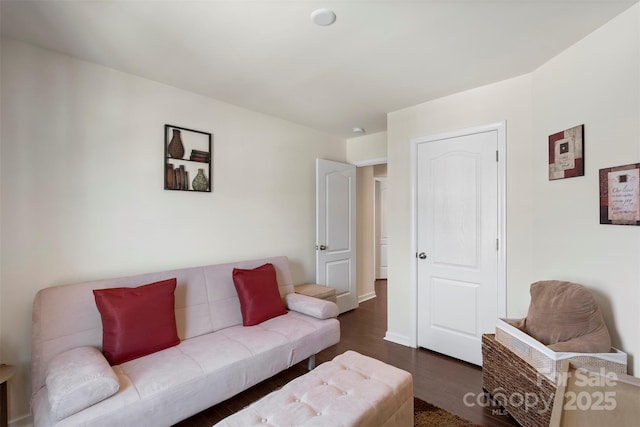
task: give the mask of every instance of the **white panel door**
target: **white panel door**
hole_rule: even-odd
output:
[[[416,206],[417,210],[416,239],[417,245],[418,345],[481,366],[481,335],[494,331],[498,313],[498,165],[497,161],[498,131],[492,130],[425,142],[417,144]]]
[[[354,165],[326,160],[316,159],[316,283],[329,286],[336,289],[337,302],[340,313],[357,308],[358,302],[356,271],[356,169]]]
[[[388,267],[388,242],[387,219],[387,195],[388,185],[386,179],[376,179],[375,195],[376,233],[376,279],[386,279]]]

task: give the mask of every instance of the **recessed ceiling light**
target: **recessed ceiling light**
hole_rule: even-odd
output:
[[[359,127],[353,127],[353,130],[352,128],[353,133],[359,133],[357,134],[363,133],[366,131],[363,128]]]
[[[336,16],[334,12],[328,9],[317,9],[312,12],[310,17],[313,22],[317,25],[322,26],[328,26],[333,24],[336,20]]]

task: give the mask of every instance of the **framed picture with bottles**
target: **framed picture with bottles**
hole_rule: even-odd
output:
[[[164,147],[164,186],[165,190],[212,192],[212,134],[205,132],[172,125],[165,124],[164,129],[165,142]]]

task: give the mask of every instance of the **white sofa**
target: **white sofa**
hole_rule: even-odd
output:
[[[332,302],[295,294],[287,257],[275,257],[264,259],[182,269],[43,289],[35,297],[33,308],[32,367],[32,410],[35,426],[170,426],[226,399],[252,386],[338,342],[340,338],[337,306]],[[178,279],[175,293],[175,316],[180,344],[109,368],[100,351],[102,343],[102,323],[92,290],[119,287],[134,287],[174,277]],[[279,290],[288,312],[253,326],[243,327],[239,301],[232,277],[233,268],[251,269],[269,262],[275,266]],[[64,412],[74,412],[74,392],[80,402],[88,396],[86,391],[61,379],[68,375],[77,375],[83,368],[72,367],[93,364],[94,358],[107,372],[88,375],[82,381],[100,381],[115,373],[117,391],[111,396],[77,412],[59,419]],[[64,359],[60,366],[73,372],[55,372],[57,379],[46,378],[51,374],[50,361]],[[59,411],[60,387],[66,395],[65,411]],[[57,382],[57,394],[51,397],[49,390]]]

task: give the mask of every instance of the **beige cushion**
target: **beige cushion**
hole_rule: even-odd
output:
[[[611,340],[601,312],[592,295],[588,289],[581,285],[564,281],[550,280],[533,283],[530,288],[531,301],[525,323],[525,331],[534,338],[555,351],[562,352],[601,353],[609,352],[611,348]]]
[[[45,380],[48,392],[48,398],[51,408],[51,412],[55,419],[60,420],[91,406],[115,394],[119,388],[118,378],[105,358],[97,348],[85,346],[72,349],[64,352],[53,358],[49,365]]]

